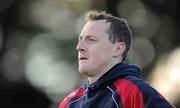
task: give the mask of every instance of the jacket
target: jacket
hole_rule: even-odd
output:
[[[134,65],[119,63],[107,72],[95,82],[96,83],[90,84],[86,83],[81,87],[75,90],[69,95],[60,103],[59,108],[175,108],[170,103],[153,88],[149,85],[141,78],[140,73],[140,68]]]

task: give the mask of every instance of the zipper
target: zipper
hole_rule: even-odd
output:
[[[87,86],[88,87],[84,90],[86,91],[85,98],[87,101],[88,90],[89,92],[89,87]]]

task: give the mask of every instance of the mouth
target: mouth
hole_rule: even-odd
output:
[[[87,60],[89,58],[84,57],[80,57],[79,60]]]

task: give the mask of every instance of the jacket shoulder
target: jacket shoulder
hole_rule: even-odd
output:
[[[65,108],[71,100],[77,97],[82,96],[85,92],[86,91],[82,88],[77,88],[79,89],[76,89],[63,99],[59,105],[59,107],[57,108]]]
[[[117,90],[118,95],[122,98],[121,99],[123,106],[127,107],[138,108],[144,108],[146,106],[148,108],[153,108],[151,107],[158,108],[162,107],[165,108],[174,108],[174,106],[169,103],[160,93],[143,80],[141,78],[133,77],[135,76],[130,76],[123,79],[119,79],[114,82],[114,84]]]
[[[121,100],[122,106],[125,108],[144,108],[144,103],[143,96],[141,91],[136,84],[131,81],[131,80],[121,78],[119,79],[118,79],[113,83],[116,89],[117,93]]]

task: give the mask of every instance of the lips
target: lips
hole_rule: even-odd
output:
[[[87,60],[89,58],[85,57],[80,57],[79,60]]]

